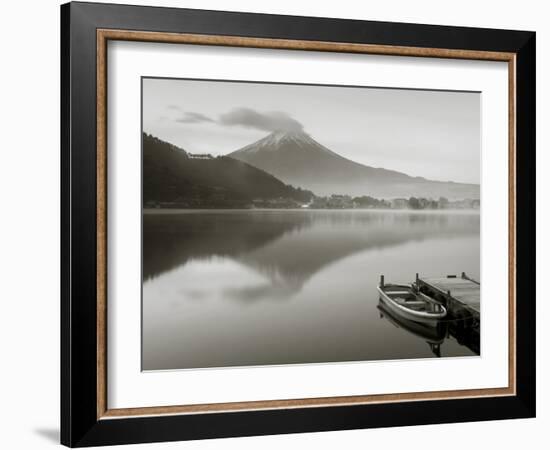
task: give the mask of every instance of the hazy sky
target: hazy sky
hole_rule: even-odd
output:
[[[143,126],[145,131],[193,153],[227,154],[260,139],[276,129],[303,130],[320,143],[342,156],[369,166],[382,167],[435,180],[480,183],[480,93],[475,93],[339,87],[162,79],[145,78],[143,82]]]

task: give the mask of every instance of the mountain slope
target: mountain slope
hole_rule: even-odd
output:
[[[462,198],[479,198],[479,185],[433,181],[418,177],[412,177],[396,171],[366,166],[347,159],[333,152],[316,141],[305,132],[294,132],[276,131],[258,141],[228,155],[232,158],[245,162],[269,173],[285,182],[312,190],[319,195],[341,194],[358,195],[371,195],[377,197],[408,197],[412,196]]]
[[[246,163],[227,157],[220,157],[208,159],[193,159],[184,150],[150,135],[143,133],[143,205],[148,206],[159,204],[169,205],[174,204],[183,207],[242,207],[250,204],[254,198],[271,199],[285,198],[304,203],[310,200],[312,193],[285,184],[273,176]]]

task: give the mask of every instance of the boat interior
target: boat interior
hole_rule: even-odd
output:
[[[432,312],[440,312],[442,309],[441,305],[430,297],[420,292],[416,292],[412,286],[396,285],[386,285],[383,292],[395,302],[412,310]]]

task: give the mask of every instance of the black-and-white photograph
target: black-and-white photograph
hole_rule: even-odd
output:
[[[480,356],[480,201],[481,109],[480,92],[421,90],[389,88],[143,77],[142,82],[142,370],[160,370]]]

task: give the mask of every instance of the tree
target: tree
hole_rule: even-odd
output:
[[[412,209],[420,209],[421,205],[419,199],[418,199],[415,197],[410,197],[410,198],[408,201],[409,207]]]

